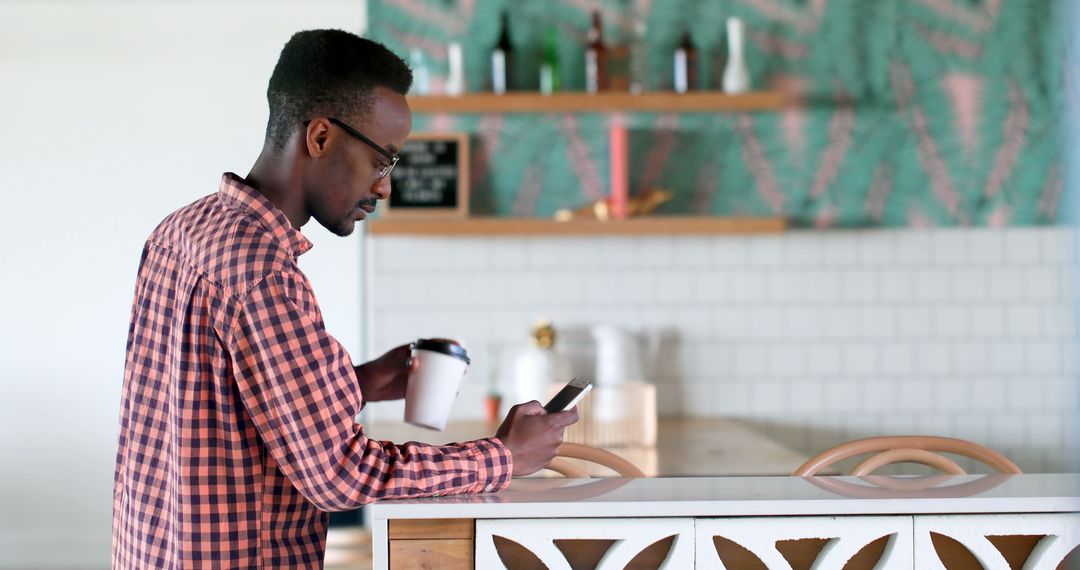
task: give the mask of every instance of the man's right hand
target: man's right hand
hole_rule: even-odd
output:
[[[579,421],[576,407],[567,411],[547,413],[538,401],[514,405],[497,431],[496,435],[511,452],[513,459],[513,476],[522,476],[531,474],[547,466],[555,456],[563,438],[563,433],[566,427]]]

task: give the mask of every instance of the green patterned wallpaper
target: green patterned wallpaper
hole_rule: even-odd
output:
[[[1064,185],[1061,169],[1062,8],[1055,0],[572,0],[369,0],[369,35],[405,57],[415,48],[423,51],[431,68],[433,92],[438,92],[446,74],[446,43],[459,40],[464,46],[467,91],[485,90],[489,47],[495,43],[501,12],[509,6],[518,82],[535,90],[544,29],[557,28],[564,89],[583,89],[583,43],[592,7],[602,7],[608,44],[625,39],[635,13],[647,18],[648,87],[670,89],[671,53],[683,29],[689,30],[699,51],[698,72],[704,88],[717,89],[726,51],[724,18],[735,14],[747,23],[746,57],[755,87],[785,91],[792,102],[780,111],[745,114],[690,113],[574,114],[417,114],[414,131],[466,131],[473,137],[472,212],[483,215],[549,217],[556,209],[577,207],[605,196],[608,185],[608,123],[614,119],[627,121],[631,130],[631,193],[657,186],[674,190],[676,197],[659,211],[666,214],[782,215],[801,226],[1000,226],[1057,223]]]

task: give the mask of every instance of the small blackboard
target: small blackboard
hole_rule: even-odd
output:
[[[469,141],[466,133],[418,133],[410,136],[399,153],[399,161],[391,174],[391,195],[384,214],[388,217],[463,217],[468,215],[469,161]]]

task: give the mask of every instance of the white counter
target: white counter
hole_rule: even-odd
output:
[[[372,506],[373,519],[460,518],[655,517],[917,514],[940,513],[1001,513],[1080,512],[1080,474],[1031,474],[1014,476],[1000,475],[939,476],[910,478],[878,477],[711,477],[619,479],[515,479],[507,490],[494,494],[380,501]],[[913,489],[890,489],[881,485],[896,485]]]
[[[790,568],[778,545],[796,546],[821,568],[840,568],[869,552],[869,567],[909,570],[944,569],[941,561],[964,555],[975,560],[963,568],[1010,568],[1009,560],[1027,561],[1023,568],[1058,568],[1080,543],[1080,474],[1029,474],[907,477],[705,477],[618,479],[518,479],[506,490],[495,494],[380,501],[372,506],[374,568],[444,567],[448,561],[468,569],[515,568],[537,559],[550,568],[572,568],[590,547],[605,552],[597,568],[623,568],[631,558],[649,557],[651,568],[721,568],[747,551],[767,568]],[[937,534],[953,540],[942,545],[935,544]],[[667,541],[658,553],[653,547]],[[831,547],[820,548],[823,538]]]

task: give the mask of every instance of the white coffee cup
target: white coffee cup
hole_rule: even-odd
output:
[[[404,420],[411,424],[439,431],[444,429],[461,383],[470,362],[465,349],[459,345],[449,341],[433,339],[421,339],[413,344],[412,358],[419,363],[417,369],[410,374],[406,390]]]

